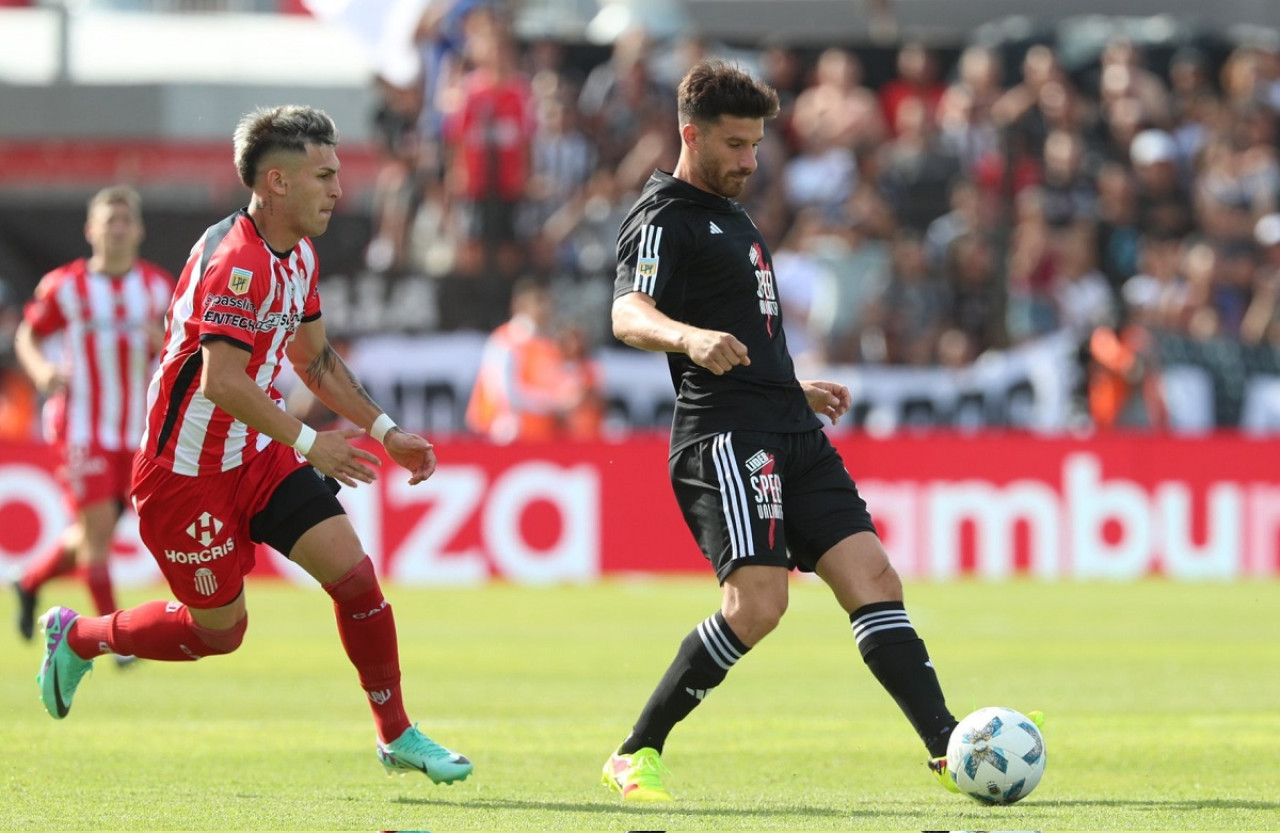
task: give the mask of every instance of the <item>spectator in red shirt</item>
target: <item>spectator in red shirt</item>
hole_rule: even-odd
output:
[[[886,123],[895,136],[900,129],[898,122],[898,112],[904,101],[914,98],[922,102],[931,120],[936,117],[938,106],[946,87],[938,80],[938,67],[936,57],[920,43],[910,42],[903,45],[897,56],[897,77],[886,83],[880,90],[880,100]]]
[[[515,273],[522,260],[516,229],[516,216],[529,180],[531,147],[536,127],[534,100],[528,79],[517,67],[514,43],[502,24],[494,18],[467,43],[474,66],[463,82],[461,102],[445,128],[452,154],[452,192],[458,201],[462,240],[459,267],[464,274],[474,274],[497,267],[503,274]]]

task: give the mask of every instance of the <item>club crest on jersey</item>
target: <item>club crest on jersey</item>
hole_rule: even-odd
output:
[[[753,242],[749,250],[748,256],[751,264],[754,268],[757,281],[757,293],[760,313],[765,317],[766,330],[771,338],[775,335],[774,319],[779,315],[779,305],[772,267],[765,256],[762,248],[758,242]]]
[[[241,296],[245,294],[249,291],[250,286],[253,275],[252,271],[238,267],[231,269],[228,287],[234,295]]]

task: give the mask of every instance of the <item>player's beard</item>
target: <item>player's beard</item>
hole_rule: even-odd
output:
[[[701,172],[703,181],[707,183],[715,193],[728,199],[736,198],[744,189],[751,172],[743,172],[739,169],[722,170],[711,166],[705,166]]]

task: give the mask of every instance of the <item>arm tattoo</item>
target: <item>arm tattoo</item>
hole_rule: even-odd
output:
[[[331,345],[326,342],[325,346],[306,368],[306,375],[308,386],[316,390],[320,389],[326,376],[339,370],[345,375],[351,386],[361,398],[373,406],[378,407],[356,379],[340,356],[334,351]]]
[[[321,387],[325,376],[334,371],[341,359],[327,342],[322,349],[309,364],[306,369],[307,382],[310,387],[317,388]]]

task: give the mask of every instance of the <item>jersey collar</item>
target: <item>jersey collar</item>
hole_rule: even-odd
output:
[[[742,208],[736,201],[704,190],[676,177],[671,173],[656,168],[650,180],[665,190],[674,190],[683,198],[723,211],[736,211]]]

